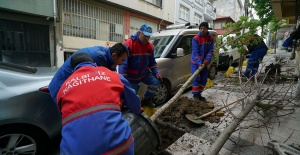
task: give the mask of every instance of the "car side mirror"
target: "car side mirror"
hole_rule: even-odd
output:
[[[181,57],[184,56],[184,52],[183,48],[177,48],[177,57]]]

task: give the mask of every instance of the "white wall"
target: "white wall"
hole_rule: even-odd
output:
[[[53,17],[53,0],[0,0],[0,8],[22,12],[38,15],[44,16]]]
[[[167,21],[172,22],[174,21],[175,5],[175,0],[163,0],[162,5],[163,8],[160,8],[143,0],[129,0],[131,1],[125,0],[107,0],[107,1],[118,4],[125,7],[130,8],[134,10],[139,11],[152,16],[162,19]]]

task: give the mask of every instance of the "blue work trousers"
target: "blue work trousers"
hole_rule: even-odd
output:
[[[160,80],[153,74],[151,73],[149,74],[141,79],[142,80],[127,80],[130,82],[131,86],[136,92],[137,93],[139,89],[140,85],[140,82],[142,82],[147,85],[148,85],[147,90],[144,95],[144,98],[147,99],[153,97],[154,94],[157,90],[159,86],[160,82]]]
[[[249,59],[248,58],[248,62],[246,70],[244,73],[244,74],[247,78],[248,76],[249,78],[250,72],[252,77],[253,76],[257,73],[259,65],[259,63],[263,58],[266,54],[268,49],[264,48],[260,48],[262,49],[258,49],[252,52]]]
[[[201,72],[200,73],[200,74],[195,77],[192,81],[192,94],[196,95],[201,94],[204,89],[204,88],[206,84],[209,73],[209,71],[207,67],[205,66]],[[194,67],[192,67],[192,73],[193,73],[199,68]]]

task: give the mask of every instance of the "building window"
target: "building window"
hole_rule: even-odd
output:
[[[222,27],[221,23],[215,23],[214,21],[214,29],[221,29]]]
[[[180,7],[179,14],[180,12],[179,18],[183,19],[184,20],[189,21],[189,9],[186,7],[182,5],[180,5]]]
[[[201,23],[202,19],[202,16],[196,13],[195,12],[194,18],[194,22],[197,23]]]
[[[203,5],[203,0],[194,0],[201,5]]]
[[[159,7],[162,7],[162,0],[145,0],[145,1],[150,3]]]
[[[116,42],[124,42],[124,33],[123,29],[124,25],[124,14],[122,13],[107,9],[87,3],[77,0],[63,0],[63,35],[70,36],[85,38],[101,40]]]

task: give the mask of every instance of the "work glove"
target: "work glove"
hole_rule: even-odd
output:
[[[206,66],[210,65],[209,64],[209,62],[205,60],[204,61],[200,66],[203,66],[203,64]]]
[[[160,74],[156,73],[155,75],[161,82],[162,80],[162,76],[161,78]]]
[[[205,66],[207,66],[211,63],[205,60],[204,61]]]

